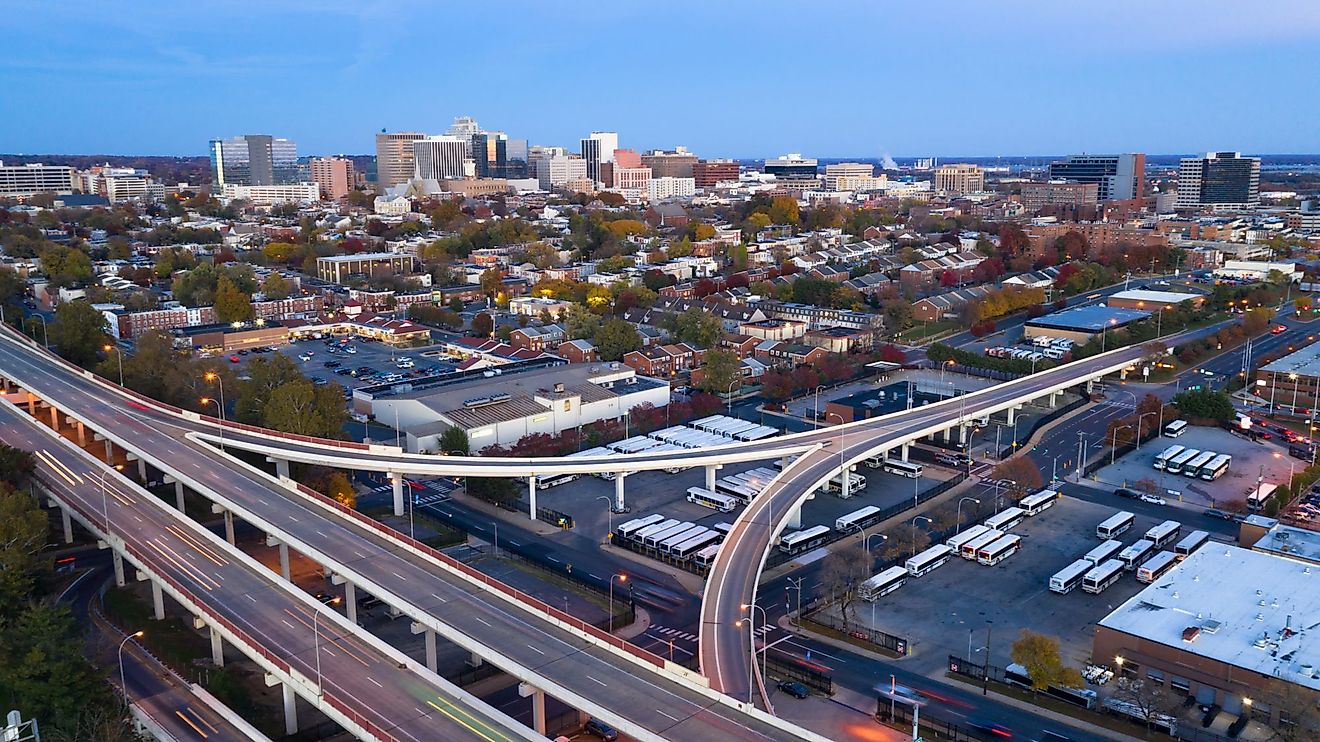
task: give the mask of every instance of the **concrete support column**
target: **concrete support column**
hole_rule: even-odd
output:
[[[112,442],[108,438],[104,442],[106,464],[113,464],[114,454],[114,447]]]
[[[797,529],[801,528],[801,504],[795,506],[790,510],[787,522],[787,527],[790,528]]]
[[[437,672],[438,663],[437,656],[437,651],[436,632],[427,628],[425,632],[425,644],[426,664],[429,670],[433,672]]]
[[[1125,368],[1120,370],[1120,380],[1124,380],[1127,378],[1128,372],[1127,368]]]
[[[840,478],[841,482],[840,497],[845,499],[851,496],[851,489],[852,483],[850,471],[848,466],[842,466]]]
[[[705,467],[705,489],[712,491],[716,490],[715,489],[716,476],[717,470],[721,467],[718,465],[709,465]]]
[[[112,551],[112,562],[116,586],[121,587],[125,587],[126,583],[124,565],[122,555],[117,551]]]
[[[80,421],[75,421],[75,431],[79,447],[85,447],[87,438],[85,425]]]
[[[546,732],[545,695],[543,691],[526,683],[520,683],[518,689],[520,697],[532,697],[533,728],[538,735],[545,736]]]
[[[615,500],[614,507],[616,512],[623,512],[625,507],[625,473],[620,472],[616,475],[615,482]]]
[[[296,704],[297,698],[292,686],[286,683],[282,685],[282,691],[284,711],[286,735],[295,735],[298,731],[297,709]]]
[[[36,409],[37,397],[29,391],[27,398],[28,413],[35,417],[36,413]]]
[[[182,513],[185,509],[185,488],[182,482],[175,481],[176,504],[177,508]]]
[[[210,627],[209,631],[212,657],[213,664],[217,667],[224,667],[223,644],[223,639],[218,630],[214,627]]]
[[[154,614],[154,619],[159,621],[164,620],[165,616],[162,587],[159,581],[151,580],[151,590],[153,602]]]
[[[901,459],[904,463],[909,461],[909,453],[910,443],[904,443],[901,447]]]
[[[148,478],[147,465],[144,459],[138,457],[137,462],[137,467],[140,480],[145,484]]]
[[[537,477],[534,475],[528,477],[529,514],[530,520],[537,521]]]
[[[345,582],[345,596],[346,614],[349,621],[356,625],[357,623],[357,607],[356,588],[354,584],[350,582]]]
[[[51,427],[57,431],[60,429],[59,418],[59,411],[53,406],[50,407]]]
[[[1050,393],[1049,398],[1049,406],[1052,408],[1056,406],[1057,404],[1058,397],[1060,393],[1056,391]]]
[[[1088,379],[1085,384],[1085,389],[1087,394],[1091,394],[1093,392],[1093,388],[1094,380]]]
[[[280,563],[281,576],[287,581],[291,581],[289,555],[289,550],[286,543],[280,542],[278,546]]]
[[[277,476],[283,478],[290,478],[290,464],[288,460],[282,459],[274,459]]]
[[[475,653],[471,653],[467,663],[471,667],[476,668],[482,666],[484,663],[484,659],[479,655]]]
[[[1013,425],[1015,420],[1016,407],[1010,407],[1006,413],[1006,424]]]
[[[942,431],[943,439],[946,444],[951,441],[951,428],[946,428]]]
[[[235,545],[234,522],[234,517],[232,511],[225,510],[223,516],[226,540],[231,545]]]
[[[60,509],[64,541],[66,544],[73,543],[73,534],[71,517],[69,511],[65,508],[61,507]]]
[[[960,445],[966,446],[968,437],[968,426],[965,424],[959,426],[959,441]]]
[[[391,472],[389,476],[392,488],[394,516],[402,516],[404,513],[404,485],[402,475]]]

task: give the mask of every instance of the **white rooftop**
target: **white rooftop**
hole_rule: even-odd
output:
[[[1138,289],[1117,292],[1112,296],[1111,300],[1143,301],[1164,304],[1175,304],[1194,299],[1200,296],[1200,294]]]
[[[1277,523],[1252,546],[1253,550],[1271,553],[1320,564],[1320,533]]]
[[[1100,621],[1101,626],[1160,643],[1267,676],[1273,676],[1320,690],[1320,601],[1320,567],[1283,557],[1210,542]],[[1192,641],[1184,641],[1184,631],[1195,626],[1201,631]]]

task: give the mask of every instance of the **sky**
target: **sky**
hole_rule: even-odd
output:
[[[482,126],[539,144],[571,147],[592,130],[619,131],[620,146],[639,150],[683,145],[703,157],[759,158],[793,152],[820,157],[1055,155],[1082,152],[1140,151],[1158,155],[1233,149],[1254,154],[1320,152],[1320,123],[1320,4],[1311,0],[1109,0],[1099,3],[1017,0],[904,3],[881,0],[669,0],[445,2],[303,0],[149,3],[0,1],[0,153],[205,155],[208,139],[260,132],[294,138],[300,155],[374,152],[373,134],[383,129],[443,133],[455,115],[474,115]]]

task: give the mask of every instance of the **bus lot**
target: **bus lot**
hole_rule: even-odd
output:
[[[1009,532],[1022,538],[1021,550],[993,568],[956,557],[923,577],[910,578],[902,587],[870,604],[859,600],[851,606],[851,622],[907,637],[912,648],[911,668],[927,674],[942,670],[949,654],[966,656],[970,650],[975,662],[985,662],[985,645],[990,644],[991,664],[1006,665],[1009,647],[1023,626],[1058,638],[1063,659],[1073,666],[1082,667],[1090,656],[1093,624],[1144,587],[1130,571],[1100,595],[1085,593],[1080,587],[1063,596],[1048,591],[1049,578],[1102,542],[1095,535],[1095,527],[1118,510],[1065,496],[1039,515],[1026,519]],[[1138,515],[1132,528],[1119,538],[1126,547],[1140,538],[1146,530],[1160,521]]]
[[[1282,483],[1289,477],[1290,467],[1300,470],[1306,464],[1289,456],[1287,445],[1275,440],[1256,442],[1216,427],[1188,426],[1186,432],[1176,438],[1159,437],[1143,444],[1139,451],[1132,452],[1096,472],[1096,479],[1115,487],[1132,485],[1143,480],[1152,481],[1166,500],[1177,500],[1180,496],[1167,494],[1171,490],[1181,494],[1181,501],[1201,506],[1222,508],[1232,503],[1242,503],[1263,474],[1264,482]],[[1153,462],[1159,454],[1172,445],[1180,445],[1187,449],[1216,452],[1233,456],[1228,472],[1215,481],[1194,480],[1183,475],[1167,473],[1153,469]]]

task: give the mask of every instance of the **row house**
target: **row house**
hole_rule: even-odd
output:
[[[839,267],[826,264],[814,267],[806,271],[802,274],[806,277],[819,280],[824,280],[836,283],[842,283],[848,280],[849,276],[849,271]]]
[[[874,345],[874,333],[869,331],[843,327],[830,327],[811,330],[805,333],[802,338],[805,344],[820,348],[832,353],[842,354],[871,349]]]
[[[704,351],[693,347],[686,343],[650,346],[637,351],[631,351],[624,355],[623,362],[641,375],[659,378],[670,378],[690,371],[700,365],[704,357]]]
[[[390,299],[394,298],[394,291],[385,289],[380,290],[366,289],[350,289],[348,293],[350,299],[358,302],[369,312],[379,312],[389,309]]]
[[[671,297],[660,297],[651,308],[674,314],[679,314],[692,308],[719,318],[726,332],[735,332],[740,324],[767,319],[766,315],[759,307],[718,301]]]
[[[597,349],[591,341],[583,339],[578,339],[561,343],[555,352],[570,363],[588,363],[600,361]]]
[[[964,307],[970,302],[982,300],[993,291],[994,287],[982,286],[976,286],[946,292],[930,297],[924,298],[913,304],[913,315],[916,320],[926,322],[934,322],[946,319],[953,319],[959,317]]]
[[[856,290],[864,296],[874,295],[894,284],[892,279],[882,272],[874,272],[844,281],[843,285]]]
[[[1032,288],[1049,289],[1054,285],[1058,272],[1058,268],[1053,266],[1040,270],[1016,275],[1002,281],[1002,286],[1017,288]]]
[[[831,326],[841,326],[859,329],[875,330],[883,327],[883,315],[797,303],[763,300],[752,305],[764,313],[764,317],[773,318],[802,320],[811,328]]]
[[[324,304],[322,296],[318,294],[313,295],[288,297],[283,299],[252,302],[255,317],[266,320],[275,320],[319,315],[324,309]]]
[[[117,337],[135,339],[149,332],[156,331],[167,331],[178,328],[213,324],[217,321],[213,307],[179,307],[133,312],[115,311],[113,319],[113,327],[117,328]]]
[[[757,345],[762,340],[746,334],[727,334],[719,340],[718,345],[720,349],[731,352],[740,359],[745,359],[752,356]]]
[[[540,326],[531,326],[514,329],[511,333],[509,342],[515,347],[538,351],[556,348],[564,342],[566,338],[563,328],[556,324]]]
[[[829,355],[829,351],[819,347],[810,346],[805,344],[771,340],[766,340],[758,344],[754,353],[754,357],[773,366],[789,368],[812,364],[823,360]]]
[[[899,272],[901,282],[906,289],[916,290],[940,281],[946,273],[952,273],[957,283],[963,283],[972,280],[976,267],[985,261],[985,256],[978,253],[961,252],[904,266]]]

